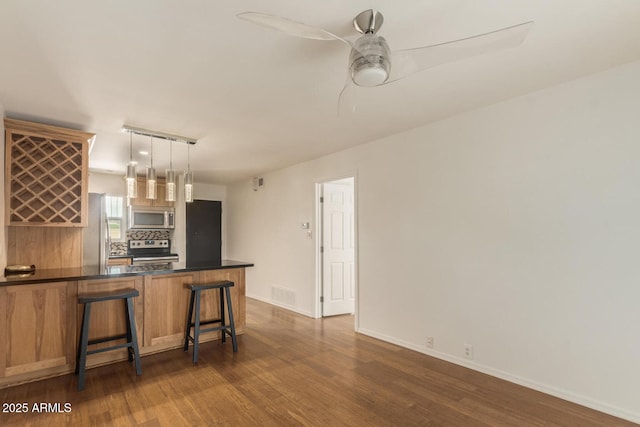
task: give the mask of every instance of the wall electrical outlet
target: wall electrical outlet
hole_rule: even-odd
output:
[[[464,344],[464,357],[469,359],[473,359],[473,346],[470,344]]]
[[[434,348],[434,337],[430,336],[428,336],[426,340],[426,344],[427,348]]]

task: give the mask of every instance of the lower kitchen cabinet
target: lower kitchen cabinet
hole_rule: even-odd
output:
[[[235,325],[237,333],[243,333],[246,323],[246,310],[245,269],[221,269],[219,270],[204,270],[199,273],[199,283],[210,283],[218,281],[227,280],[234,282],[234,287],[231,288],[231,296]],[[211,306],[210,311],[202,310],[201,318],[206,319],[215,316],[219,316],[218,292],[207,291]],[[228,320],[228,312],[226,317]]]
[[[4,317],[0,329],[0,344],[3,348],[0,354],[0,385],[23,382],[35,377],[45,377],[68,372],[75,368],[75,312],[76,282],[56,282],[30,285],[8,286],[0,288],[0,315]]]
[[[141,350],[142,354],[174,348],[182,346],[184,342],[184,335],[187,323],[187,312],[191,292],[185,285],[197,283],[208,283],[224,280],[231,280],[236,285],[231,289],[232,301],[237,333],[243,333],[245,324],[245,313],[246,307],[244,285],[244,269],[230,269],[228,270],[211,270],[189,273],[181,273],[162,275],[153,275],[145,276],[144,287],[144,332]],[[219,319],[219,295],[218,291],[206,291],[201,294],[201,320]],[[202,334],[199,342],[203,342],[220,338],[220,332],[216,331]],[[226,318],[228,323],[228,312]]]
[[[199,273],[182,273],[163,275],[158,276],[154,275],[145,276],[144,287],[145,302],[144,311],[144,319],[145,327],[141,353],[160,351],[166,349],[179,347],[183,343],[186,324],[189,294],[189,290],[184,286],[194,282]]]
[[[163,274],[147,274],[28,284],[0,286],[0,388],[45,378],[74,372],[77,345],[82,324],[83,306],[76,303],[78,295],[133,288],[139,291],[140,295],[134,299],[134,309],[139,348],[142,355],[183,347],[190,291],[185,285],[193,283],[208,283],[223,280],[233,281],[235,285],[231,290],[232,300],[237,334],[243,333],[246,321],[245,284],[245,268],[224,268],[211,270],[179,271]],[[126,330],[124,301],[120,300],[92,303],[89,331],[89,340],[124,334]],[[219,295],[217,291],[207,291],[202,294],[201,309],[201,320],[219,318]],[[88,355],[87,368],[127,359],[127,349],[122,349]],[[220,332],[211,332],[201,335],[201,342],[220,338]],[[91,349],[110,346],[116,342],[107,342],[93,345]],[[144,357],[142,363],[144,371]]]

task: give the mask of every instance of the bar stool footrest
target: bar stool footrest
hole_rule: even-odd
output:
[[[216,319],[214,320],[210,320],[200,321],[200,326],[214,323],[220,323],[223,321],[220,319]],[[192,322],[191,325],[192,328],[195,327],[195,323]]]
[[[113,350],[124,348],[131,348],[133,347],[132,343],[124,343],[122,344],[116,345],[99,349],[89,350],[87,350],[86,354],[88,355],[100,353]]]
[[[91,340],[89,340],[87,344],[90,345],[101,343],[118,340],[121,339],[126,339],[128,338],[127,334],[120,334],[122,335],[110,336],[112,337],[99,338]]]

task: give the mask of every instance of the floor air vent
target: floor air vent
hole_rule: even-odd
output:
[[[283,305],[294,307],[295,305],[295,291],[285,288],[274,286],[272,288],[272,300]]]

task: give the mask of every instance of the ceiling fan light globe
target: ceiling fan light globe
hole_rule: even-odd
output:
[[[380,66],[374,65],[366,64],[355,70],[352,77],[355,84],[359,86],[370,87],[377,86],[383,83],[387,80],[388,76],[387,70]]]

